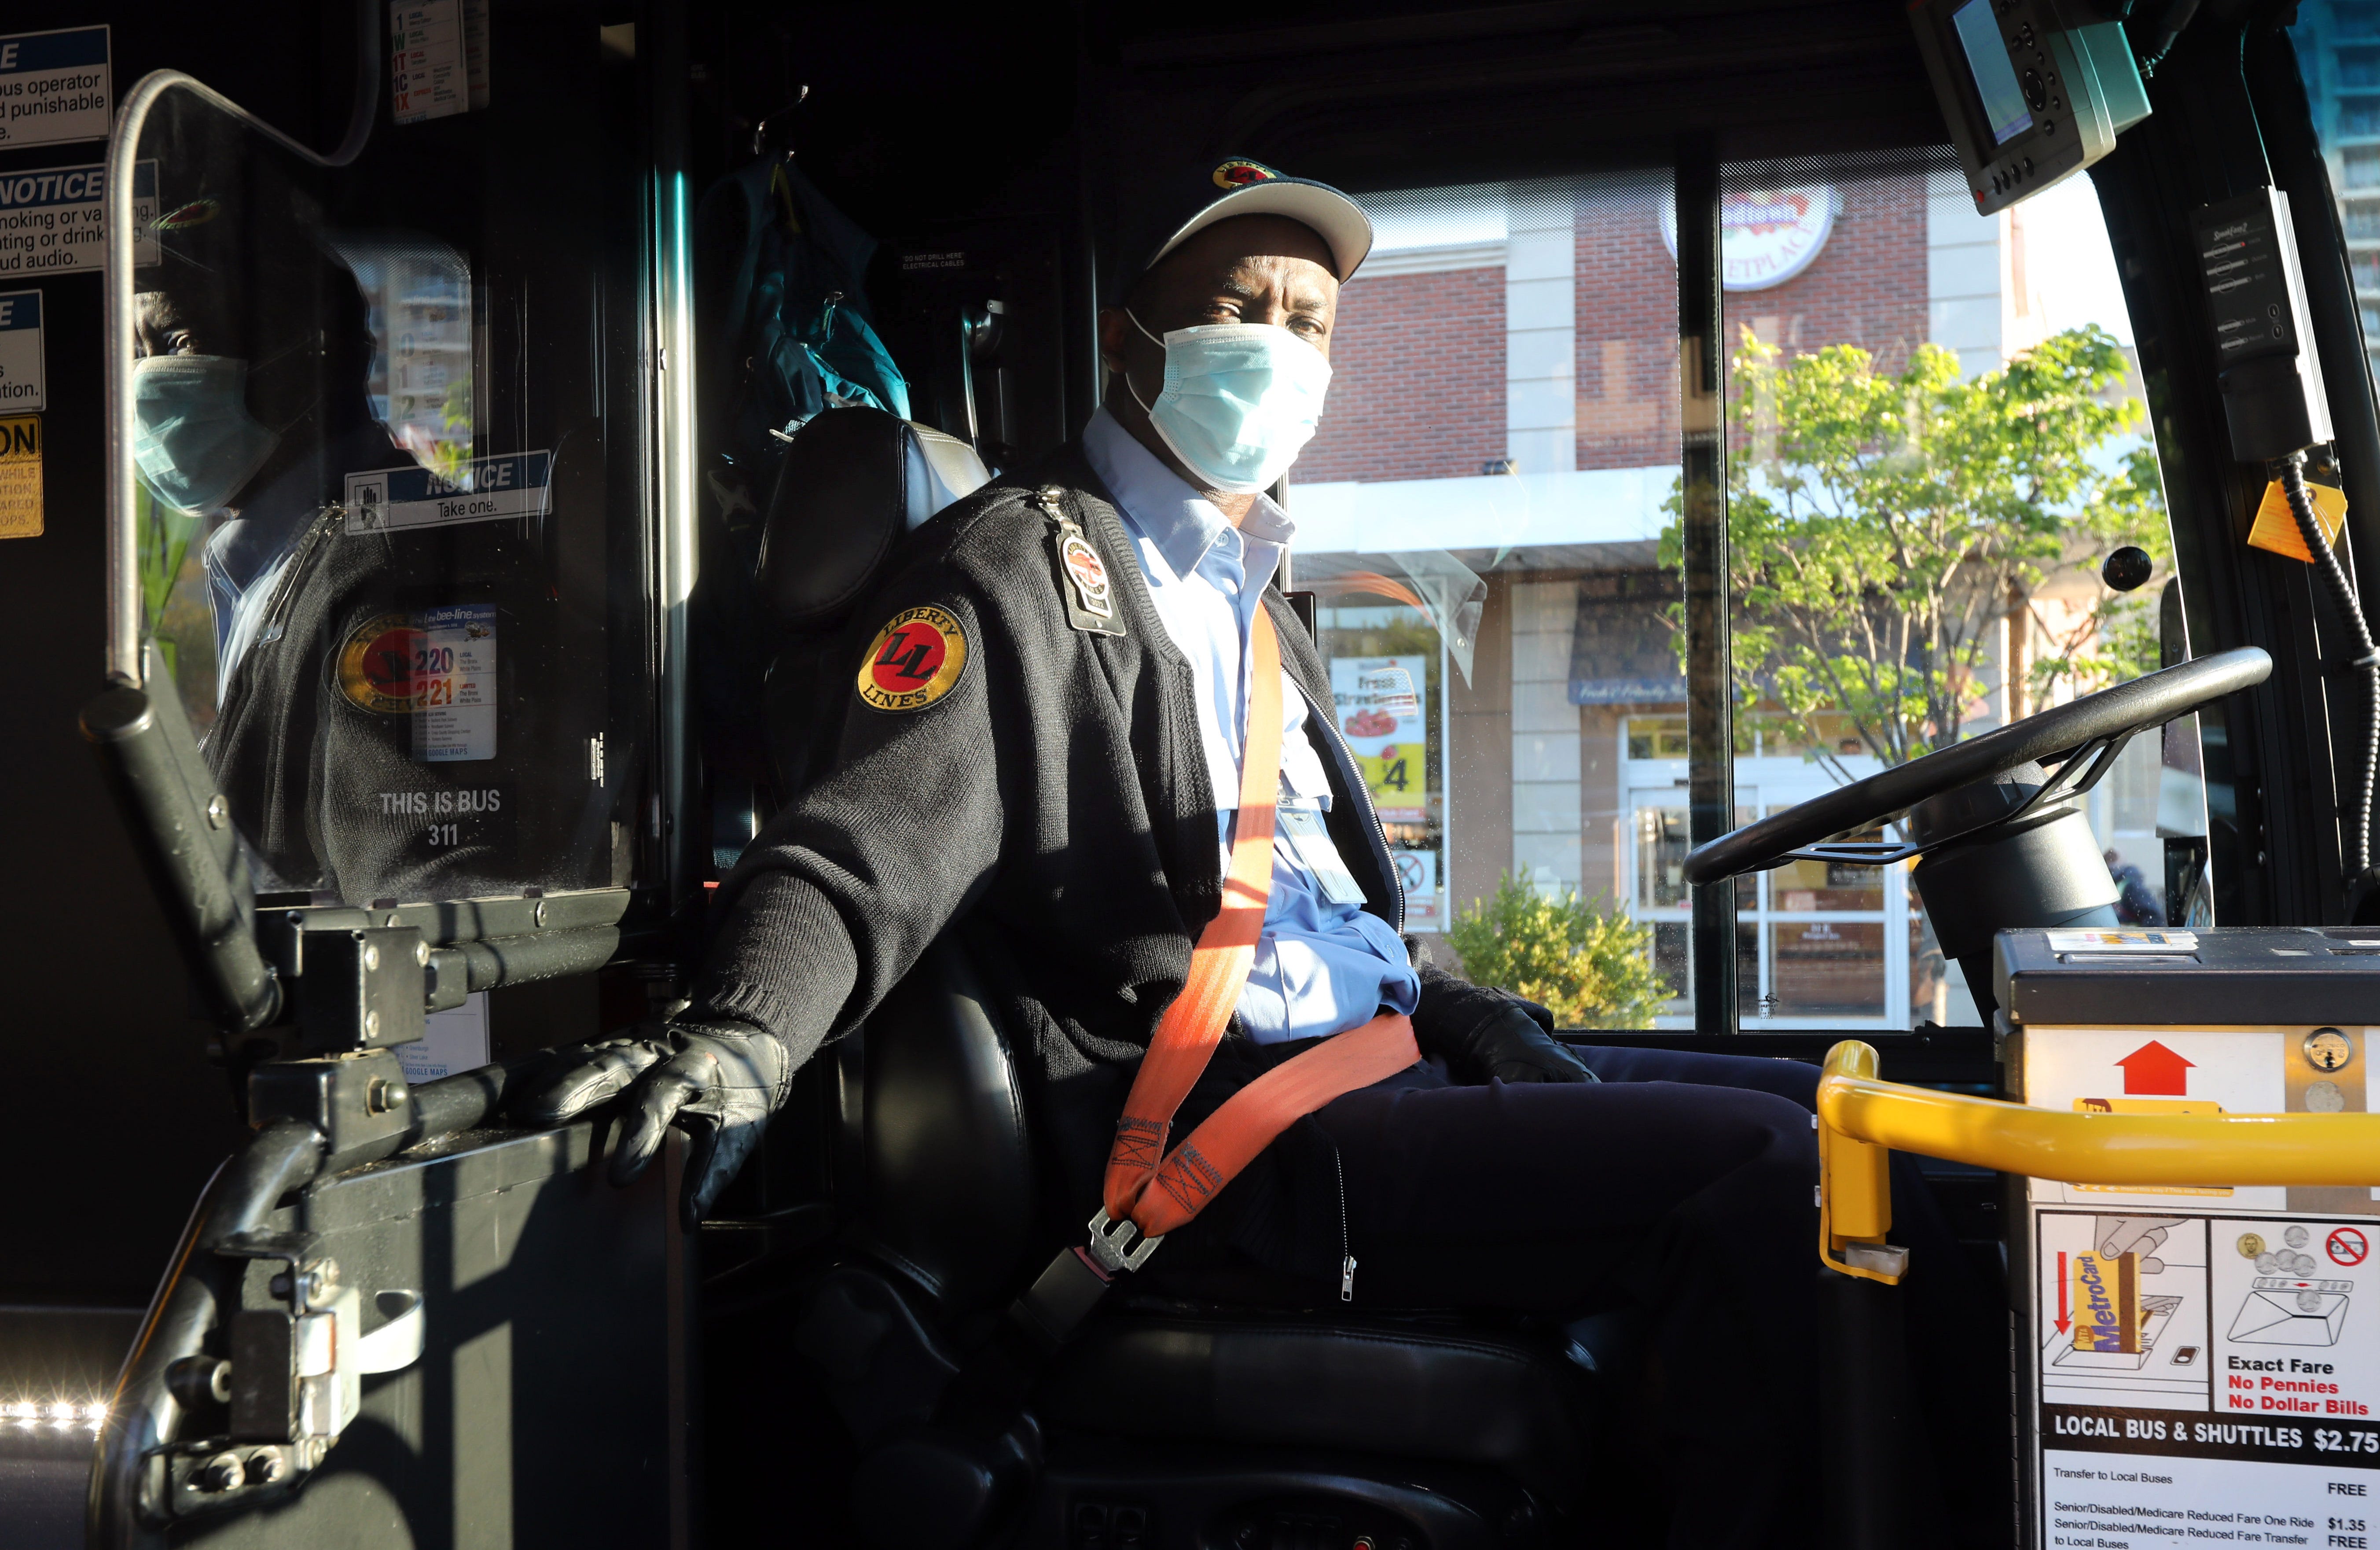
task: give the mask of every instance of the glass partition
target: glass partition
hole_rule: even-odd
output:
[[[360,162],[333,170],[203,90],[187,84],[139,94],[128,158],[144,179],[130,247],[128,359],[115,364],[136,585],[139,637],[156,690],[178,692],[265,891],[285,901],[360,905],[627,885],[638,879],[652,710],[649,461],[639,405],[643,244],[623,158],[608,159],[593,29],[518,104],[550,142],[584,128],[585,155],[530,160],[498,112],[382,129]]]
[[[1655,552],[1680,453],[1675,265],[1663,250],[1659,214],[1672,199],[1667,169],[1579,178],[1390,190],[1361,196],[1376,225],[1378,245],[1341,297],[1328,412],[1292,475],[1296,585],[1318,592],[1320,642],[1331,663],[1342,731],[1365,763],[1407,881],[1408,927],[1471,973],[1542,999],[1572,1026],[1649,1027],[1672,1003],[1666,909],[1640,907],[1626,858],[1637,845],[1609,730],[1633,710],[1669,704],[1683,683],[1660,612],[1679,585]],[[1561,946],[1581,949],[1563,974],[1536,980],[1518,968]]]

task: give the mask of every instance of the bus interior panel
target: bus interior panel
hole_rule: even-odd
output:
[[[2380,657],[2359,598],[2380,527],[2380,7],[2356,0],[1310,3],[1228,18],[1178,5],[883,7],[454,0],[254,7],[214,22],[142,4],[41,0],[0,21],[0,636],[8,645],[6,1147],[0,1262],[0,1543],[14,1546],[1060,1545],[1085,1550],[1776,1544],[2363,1544],[2380,1474],[2379,1137],[2362,1071],[2380,989]],[[1729,1136],[1546,1128],[1545,1158],[1451,1203],[1455,1141],[1408,1188],[1342,1116],[1492,1087],[1502,1130],[1701,1087],[1755,1091],[1786,1118],[1757,1220],[1661,1206]],[[1293,885],[1382,987],[1314,1042],[1275,907]],[[1123,1118],[1204,1018],[1194,1065],[1284,1109],[1220,1167],[1244,1101]],[[1228,573],[1230,678],[1278,650],[1289,708],[1253,667],[1201,731],[1187,597]],[[1234,232],[1264,234],[1208,307],[1151,329],[1165,283]],[[1248,828],[1276,735],[1281,828]]]

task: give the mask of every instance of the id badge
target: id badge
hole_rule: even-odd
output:
[[[1324,898],[1337,905],[1361,905],[1366,900],[1363,889],[1345,866],[1318,811],[1306,808],[1281,808],[1277,813],[1277,830],[1287,838],[1297,859],[1314,877]]]

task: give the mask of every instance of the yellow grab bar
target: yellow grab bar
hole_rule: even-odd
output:
[[[1892,1219],[1887,1170],[1890,1150],[1899,1149],[2000,1171],[2079,1184],[2196,1186],[2380,1186],[2380,1114],[2183,1115],[2066,1112],[1882,1081],[1874,1047],[1848,1039],[1829,1050],[1816,1094],[1821,1170],[1821,1259],[1845,1274],[1897,1284],[1900,1261],[1883,1245]]]

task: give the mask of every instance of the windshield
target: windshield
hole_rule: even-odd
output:
[[[1407,879],[1407,921],[1431,951],[1554,1007],[1570,1027],[1690,1028],[1701,995],[1690,970],[1688,672],[1680,533],[1681,421],[1674,198],[1667,173],[1367,193],[1379,245],[1342,295],[1329,413],[1292,477],[1298,587],[1315,589],[1342,718]],[[2158,665],[2158,605],[2171,555],[2131,330],[2092,185],[2080,177],[2007,214],[1978,217],[1944,149],[1721,169],[1736,824],[1748,823],[1928,751]],[[1736,881],[1738,1017],[1747,1030],[1975,1024],[1961,972],[1936,944],[1908,869],[1800,862]],[[2084,805],[2130,920],[2163,923],[2168,907],[2167,839],[2206,833],[2192,728],[2184,722],[2165,738],[2139,738]],[[2119,593],[2099,579],[2107,554],[2130,544],[2152,556],[2149,584]]]

